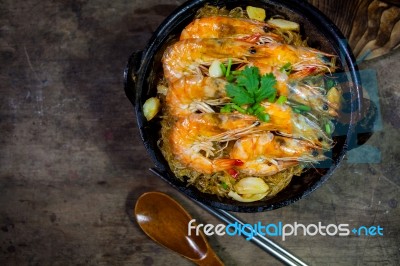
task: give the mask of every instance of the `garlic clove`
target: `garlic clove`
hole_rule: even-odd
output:
[[[285,30],[299,31],[300,27],[301,26],[297,23],[292,21],[281,19],[270,19],[269,21],[268,19],[268,24],[277,28],[279,28]]]
[[[268,191],[269,190],[269,186],[265,183],[263,179],[256,177],[247,177],[238,181],[234,186],[235,191],[240,194],[255,194],[264,193]]]
[[[156,97],[152,97],[148,99],[147,99],[144,104],[143,107],[143,113],[147,120],[148,121],[149,121],[156,116],[160,109],[160,100]]]
[[[218,78],[219,77],[223,77],[224,75],[223,71],[221,67],[221,62],[218,60],[214,60],[211,64],[209,68],[209,76],[212,77]]]
[[[254,194],[250,194],[240,195],[233,191],[229,191],[228,195],[237,201],[242,202],[252,202],[260,200],[264,198],[268,193],[269,192],[264,193]]]

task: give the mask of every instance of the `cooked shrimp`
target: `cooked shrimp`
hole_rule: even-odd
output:
[[[326,96],[326,92],[325,88],[311,85],[303,81],[294,81],[288,81],[288,98],[294,101],[308,106],[318,113],[334,117],[338,116],[338,111],[339,105],[335,102],[331,102]]]
[[[170,84],[166,97],[167,112],[176,116],[182,116],[199,111],[205,113],[213,113],[214,111],[209,105],[219,105],[227,102],[225,88],[226,82],[224,79],[198,76],[186,76]]]
[[[226,142],[237,138],[244,134],[249,130],[256,125],[251,124],[249,126],[239,119],[233,119],[228,121],[228,119],[221,119],[217,114],[191,114],[191,115],[178,119],[171,128],[167,138],[168,144],[175,159],[179,161],[183,166],[194,170],[201,173],[210,174],[231,169],[243,163],[239,160],[226,158],[214,158],[216,150],[212,142]],[[219,124],[220,121],[224,123]],[[222,117],[227,115],[221,115]]]
[[[263,46],[269,46],[269,51],[272,56],[259,57],[248,59],[255,66],[259,67],[261,71],[267,73],[271,72],[275,69],[278,69],[287,64],[290,64],[293,73],[289,76],[292,78],[303,78],[307,76],[322,73],[330,72],[334,70],[334,55],[328,54],[312,48],[294,46],[286,44],[276,44],[270,43]]]
[[[222,62],[227,62],[229,58],[232,58],[233,62],[236,63],[246,62],[245,56],[251,55],[253,53],[262,54],[257,52],[255,46],[247,42],[234,40],[235,39],[215,39],[210,38],[206,39],[185,39],[177,42],[166,49],[162,58],[164,74],[166,78],[169,82],[173,82],[187,75],[201,75],[200,65],[210,65],[212,61],[218,59]]]
[[[306,140],[317,146],[327,149],[331,148],[332,141],[321,128],[317,122],[315,122],[310,118],[300,114],[296,113],[287,105],[273,104],[267,102],[263,102],[262,105],[271,118],[271,122],[279,120],[282,118],[287,119],[286,117],[290,115],[289,125],[283,126],[282,129],[277,130],[281,135],[298,139]]]
[[[243,41],[227,38],[222,39],[207,38],[203,39],[185,39],[177,42],[166,49],[162,58],[164,74],[169,82],[173,82],[186,75],[197,75],[201,74],[200,65],[210,65],[212,61],[218,59],[222,62],[226,62],[231,58],[234,63],[251,63],[257,66],[261,65],[279,68],[290,62],[296,71],[305,70],[309,67],[320,69],[331,69],[326,64],[324,57],[329,55],[313,49],[302,47],[296,47],[284,44],[276,44],[270,43],[258,45]]]
[[[270,122],[261,122],[259,126],[253,130],[273,131],[277,131],[280,135],[308,141],[314,145],[327,149],[331,148],[332,141],[320,127],[318,124],[308,117],[294,112],[290,106],[266,102],[261,103],[265,110],[270,116]],[[249,124],[254,121],[258,121],[256,117],[248,115],[242,115],[244,120]]]
[[[207,114],[203,114],[203,118],[207,117],[207,121],[212,124],[217,125],[223,130],[232,132],[232,129],[247,128],[246,132],[242,129],[241,134],[246,135],[244,134],[258,133],[264,131],[275,131],[284,136],[305,140],[316,146],[326,149],[328,149],[332,146],[332,141],[320,127],[318,124],[309,118],[300,114],[294,112],[290,106],[273,103],[264,102],[260,105],[264,106],[265,112],[269,114],[270,118],[270,122],[260,122],[256,116],[237,113],[227,114],[211,113]],[[235,134],[235,138],[240,135]]]
[[[215,16],[211,17],[206,17],[197,19],[190,23],[181,33],[180,40],[194,38],[238,38],[252,42],[258,42],[262,43],[271,42],[281,42],[284,40],[278,35],[270,32],[270,26],[265,23],[253,20],[241,18],[235,18],[220,16]]]
[[[317,147],[306,141],[274,135],[270,132],[264,132],[266,133],[252,134],[241,138],[236,141],[230,153],[230,158],[238,159],[244,162],[253,160],[264,161],[269,163],[277,161],[287,161],[310,162],[316,162],[326,158],[321,154],[321,150]]]

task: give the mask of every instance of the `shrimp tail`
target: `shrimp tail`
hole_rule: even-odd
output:
[[[222,170],[224,170],[230,175],[234,178],[237,178],[238,174],[239,176],[239,171],[234,168],[236,166],[240,166],[244,165],[244,162],[238,159],[234,159],[225,158],[221,159],[217,159],[213,160],[213,163],[216,168]]]
[[[222,158],[220,159],[215,159],[213,162],[213,163],[217,168],[226,170],[234,167],[235,166],[241,166],[245,163],[244,162],[238,159]]]

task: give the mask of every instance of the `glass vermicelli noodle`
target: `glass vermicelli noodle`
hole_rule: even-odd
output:
[[[207,5],[198,11],[194,20],[184,28],[178,40],[167,47],[162,57],[163,77],[159,82],[157,98],[161,101],[161,135],[159,146],[173,173],[180,179],[195,187],[202,192],[230,198],[242,202],[250,202],[271,198],[288,185],[294,176],[299,176],[307,168],[327,159],[324,153],[333,147],[331,135],[340,107],[341,91],[332,74],[335,70],[335,56],[307,46],[306,40],[300,35],[299,26],[296,22],[272,17],[267,20],[263,17],[255,19],[253,12],[266,11],[255,8],[236,8],[232,10]]]

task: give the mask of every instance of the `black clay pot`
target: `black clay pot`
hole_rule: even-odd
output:
[[[279,0],[245,1],[236,0],[228,1],[215,1],[193,0],[185,3],[174,11],[159,27],[143,51],[133,53],[124,72],[126,95],[134,106],[138,125],[143,142],[160,176],[177,189],[191,198],[207,205],[231,211],[246,212],[257,212],[275,209],[288,205],[304,197],[316,189],[331,176],[343,158],[347,150],[356,143],[354,129],[359,118],[362,99],[359,77],[353,56],[343,36],[334,24],[319,11],[308,3],[300,1]],[[178,180],[170,170],[168,165],[157,145],[159,139],[160,121],[155,118],[149,122],[144,118],[142,107],[146,99],[156,95],[156,86],[157,78],[162,72],[161,58],[165,47],[178,38],[183,28],[192,21],[197,10],[206,3],[221,6],[225,6],[229,9],[239,6],[245,7],[249,5],[265,8],[268,14],[275,14],[300,23],[302,35],[308,38],[308,44],[313,47],[329,53],[338,54],[338,59],[340,81],[344,94],[345,102],[342,112],[342,116],[337,123],[333,136],[336,143],[330,154],[331,159],[305,171],[300,177],[294,177],[289,185],[272,199],[249,203],[238,202],[227,198],[220,199],[216,196],[199,192],[196,188]]]

